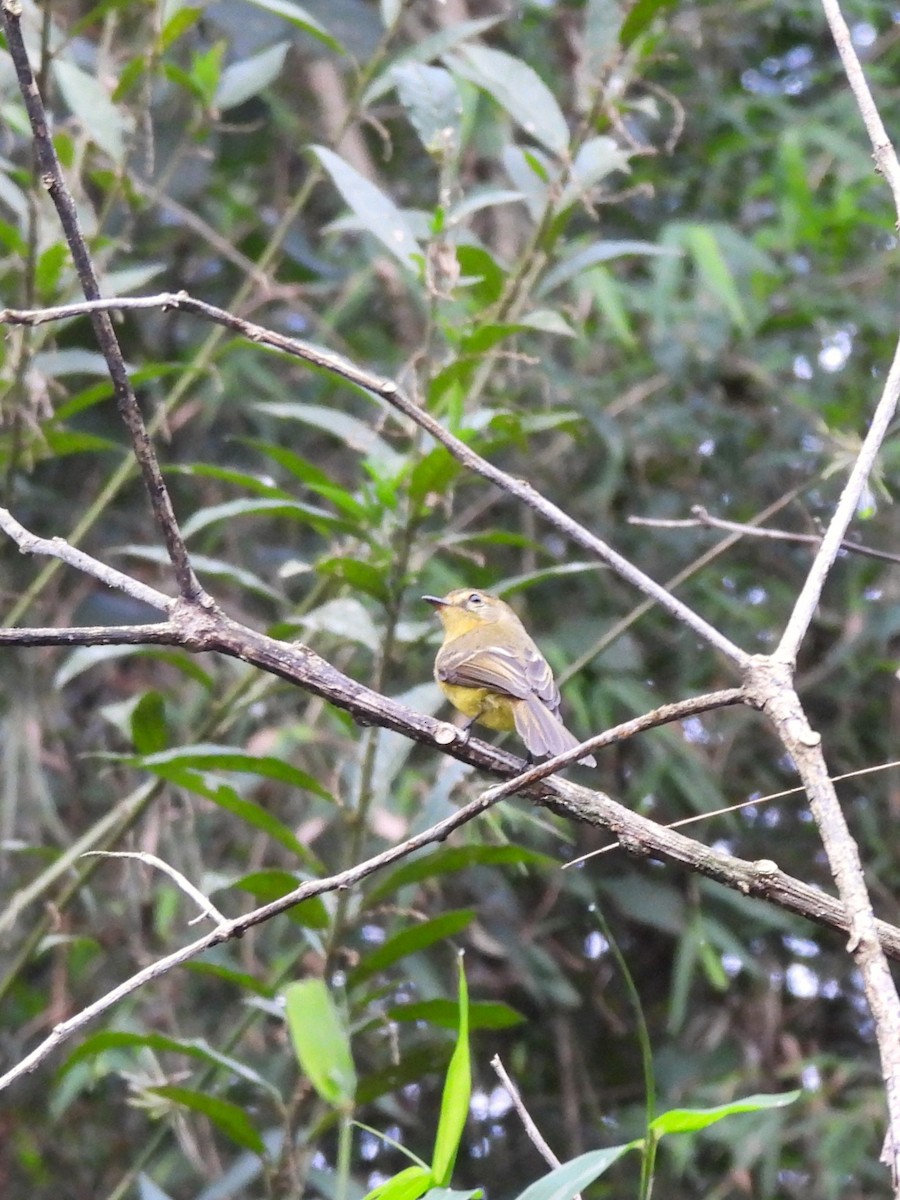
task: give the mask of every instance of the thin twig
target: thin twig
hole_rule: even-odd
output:
[[[140,601],[164,613],[172,613],[177,601],[149,586],[103,563],[71,545],[60,537],[45,539],[33,534],[18,522],[6,508],[0,508],[0,529],[16,543],[23,554],[43,555],[56,558],[84,573],[92,576],[111,588],[117,589]]]
[[[206,896],[187,879],[183,874],[170,864],[150,852],[138,851],[86,851],[82,857],[94,857],[134,859],[156,868],[170,877],[184,893],[194,900],[201,910],[201,916],[192,919],[188,924],[193,924],[204,916],[214,921],[219,926],[226,924],[227,919]]]
[[[850,31],[843,16],[838,0],[822,0],[822,6],[844,69],[871,142],[876,168],[883,176],[891,189],[897,214],[900,220],[900,163],[877,108],[854,47]]]
[[[631,516],[627,519],[630,525],[653,528],[672,529],[707,528],[758,538],[817,546],[821,545],[822,535],[801,533],[764,527],[731,521],[711,515],[702,505],[692,506],[693,518],[672,519]],[[840,542],[840,549],[877,560],[900,565],[900,555],[894,554],[845,539]]]
[[[727,815],[775,800],[807,794],[804,786],[797,786],[772,793],[755,797],[716,809],[694,814],[665,824],[666,829],[679,829],[720,816]],[[894,760],[830,777],[834,784],[850,779],[900,767],[900,760]],[[571,868],[620,848],[619,842],[613,842],[562,864],[562,870]]]
[[[490,1061],[490,1065],[498,1076],[509,1096],[529,1139],[547,1163],[553,1168],[560,1166],[561,1162],[544,1138],[523,1102],[519,1090],[504,1067],[499,1055],[497,1053]],[[575,1200],[580,1200],[576,1195]]]

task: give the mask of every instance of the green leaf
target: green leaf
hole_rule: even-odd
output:
[[[136,750],[142,754],[154,753],[164,749],[168,743],[168,733],[166,725],[165,698],[157,691],[149,691],[141,697],[131,714],[131,737]]]
[[[592,244],[566,257],[545,275],[536,294],[544,296],[562,284],[568,282],[597,264],[628,256],[677,256],[681,253],[677,248],[648,242],[632,240],[603,240]]]
[[[449,1184],[468,1114],[471,1095],[471,1068],[469,1038],[468,992],[462,956],[458,960],[459,975],[458,996],[459,1026],[456,1044],[448,1069],[444,1087],[432,1161],[432,1170],[437,1185],[443,1187]]]
[[[749,323],[738,286],[713,231],[707,225],[691,224],[684,227],[685,241],[700,276],[717,300],[722,303],[736,325],[745,330],[749,330]]]
[[[49,297],[54,294],[59,284],[63,269],[69,260],[69,253],[67,244],[58,242],[49,246],[39,255],[35,269],[35,283],[41,294]]]
[[[186,33],[195,26],[202,14],[202,9],[198,7],[191,7],[187,5],[178,9],[164,23],[159,39],[161,51],[167,50]]]
[[[423,1021],[440,1028],[458,1029],[460,1016],[458,1003],[445,999],[435,999],[413,1003],[394,1005],[387,1013],[392,1020],[407,1023]],[[524,1023],[526,1018],[511,1007],[501,1002],[476,1002],[469,1005],[469,1029],[499,1029],[510,1028]]]
[[[636,0],[622,23],[619,38],[621,46],[626,49],[646,30],[658,12],[666,8],[673,7],[677,0]]]
[[[290,623],[298,625],[308,634],[314,632],[326,632],[344,641],[356,641],[375,653],[379,651],[381,644],[381,636],[368,611],[360,601],[352,597],[345,596],[336,598],[295,619]]]
[[[525,198],[523,193],[516,190],[492,187],[475,188],[461,200],[451,206],[447,211],[446,221],[449,228],[460,224],[468,217],[484,209],[521,201]]]
[[[287,1024],[300,1067],[322,1099],[334,1107],[349,1109],[353,1105],[357,1082],[346,1025],[324,981],[320,979],[308,979],[288,985],[284,990]]]
[[[585,1153],[556,1168],[520,1193],[516,1200],[572,1200],[582,1190],[599,1177],[628,1151],[640,1145],[639,1140],[630,1143]]]
[[[463,109],[461,96],[453,76],[446,69],[410,62],[397,65],[393,70],[399,98],[426,151],[437,158],[455,155],[459,150]]]
[[[61,1069],[64,1073],[81,1061],[92,1059],[111,1050],[138,1048],[147,1048],[157,1053],[177,1053],[223,1069],[237,1078],[242,1079],[279,1100],[281,1095],[278,1088],[253,1068],[213,1048],[203,1039],[182,1039],[156,1033],[139,1033],[127,1031],[102,1031],[88,1037],[68,1058]]]
[[[480,1188],[469,1190],[452,1189],[443,1187],[431,1188],[425,1195],[424,1200],[477,1200],[484,1196],[484,1190]]]
[[[189,746],[173,748],[160,753],[140,757],[131,756],[127,759],[132,765],[161,774],[171,767],[180,767],[244,773],[273,779],[301,790],[309,791],[322,798],[334,803],[334,799],[328,790],[312,776],[274,756],[253,755],[240,752],[228,746],[222,746],[212,743],[197,743]]]
[[[447,938],[459,933],[469,925],[476,915],[475,910],[468,909],[451,911],[403,930],[363,957],[357,966],[353,968],[348,977],[349,987],[356,988],[365,980],[403,958]]]
[[[555,180],[559,173],[558,169],[547,159],[538,152],[526,153],[520,146],[508,145],[503,150],[501,157],[503,166],[514,186],[520,191],[529,214],[535,221],[540,220],[551,199],[550,180]]]
[[[122,111],[113,104],[104,88],[95,77],[86,73],[69,61],[54,56],[52,60],[53,72],[61,93],[68,107],[78,119],[85,134],[119,166],[125,161],[126,135],[130,132],[131,124]]]
[[[422,252],[406,217],[391,199],[374,184],[338,155],[325,147],[313,145],[311,148],[348,206],[366,229],[405,267],[419,275]]]
[[[196,51],[192,55],[189,71],[183,74],[184,86],[198,96],[207,108],[214,106],[216,96],[222,77],[224,56],[227,46],[223,40],[213,44],[203,51]]]
[[[157,1095],[205,1116],[223,1133],[238,1145],[257,1154],[261,1157],[266,1157],[266,1148],[261,1136],[243,1109],[235,1104],[215,1096],[176,1086],[163,1086],[144,1089],[150,1094]]]
[[[193,960],[183,964],[184,969],[200,975],[206,975],[233,985],[237,988],[254,996],[270,999],[274,996],[273,988],[263,981],[246,972],[236,970],[220,963],[203,960]]]
[[[186,539],[215,524],[229,523],[239,518],[263,516],[285,517],[302,522],[322,532],[333,532],[348,527],[345,521],[326,510],[296,501],[262,497],[258,498],[233,500],[199,509],[182,525],[182,533]]]
[[[454,873],[472,866],[523,865],[553,870],[558,869],[558,861],[552,857],[523,847],[511,845],[502,846],[472,845],[455,847],[442,847],[407,862],[392,872],[382,877],[366,894],[365,903],[366,908],[381,904],[389,897],[393,897],[403,887],[429,879]]]
[[[563,208],[590,194],[594,187],[611,173],[630,171],[628,153],[612,138],[607,136],[600,136],[588,140],[579,149],[571,168],[571,178],[563,192],[560,203]]]
[[[356,417],[331,407],[306,404],[271,402],[261,402],[255,406],[256,410],[281,419],[296,420],[332,435],[353,451],[380,465],[384,471],[397,473],[404,464],[404,458],[373,430],[370,424]]]
[[[429,1190],[434,1181],[431,1171],[421,1166],[412,1166],[404,1169],[390,1179],[372,1189],[363,1200],[417,1200]]]
[[[520,323],[523,328],[530,328],[543,332],[562,336],[575,337],[577,333],[566,320],[556,311],[547,309],[534,310],[520,319]]]
[[[708,1109],[674,1109],[662,1114],[653,1121],[649,1128],[650,1132],[659,1135],[676,1133],[693,1132],[704,1129],[731,1115],[764,1111],[785,1107],[795,1102],[802,1095],[802,1090],[795,1090],[787,1093],[775,1094],[758,1094]]]
[[[280,605],[284,602],[282,593],[268,584],[253,572],[238,566],[226,559],[219,559],[204,555],[192,553],[191,563],[201,578],[212,576],[221,580],[227,580],[240,589],[253,592]],[[117,552],[142,561],[168,565],[170,561],[167,551],[160,547],[137,545],[116,547]]]
[[[344,53],[343,46],[307,9],[291,0],[246,0],[253,6],[282,17],[336,52]]]
[[[294,891],[305,882],[303,878],[286,871],[274,869],[251,872],[234,881],[232,886],[253,895],[259,904],[268,904]],[[290,920],[301,927],[313,929],[327,929],[331,921],[321,896],[313,896],[292,906],[286,914]]]
[[[460,47],[458,53],[445,56],[445,62],[454,70],[490,94],[496,101],[523,130],[557,157],[565,155],[569,146],[569,131],[567,122],[552,92],[532,68],[522,60],[507,53],[478,44],[468,44]]]
[[[371,564],[357,559],[340,557],[325,559],[316,564],[317,573],[336,578],[384,603],[389,599],[389,592],[384,572]]]
[[[262,91],[272,83],[281,72],[290,43],[282,41],[258,54],[230,65],[222,72],[214,97],[214,104],[223,111],[238,106]]]
[[[436,446],[417,462],[410,475],[408,491],[411,499],[415,502],[426,500],[430,496],[442,496],[452,481],[457,478],[462,468],[458,461],[442,446]]]
[[[503,19],[500,15],[466,21],[454,21],[438,32],[417,42],[394,59],[392,64],[373,79],[364,92],[361,103],[364,109],[387,93],[395,86],[394,71],[398,65],[411,62],[429,62],[439,57],[451,48],[468,39],[476,37],[499,23]]]
[[[369,517],[369,512],[366,506],[354,495],[328,477],[325,473],[292,450],[257,439],[240,439],[273,460],[313,491],[331,501],[335,506],[360,523],[366,523]]]

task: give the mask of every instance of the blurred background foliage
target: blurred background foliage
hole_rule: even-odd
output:
[[[897,334],[894,218],[817,4],[794,0],[769,3],[461,0],[226,0],[26,4],[23,19],[60,154],[107,294],[181,290],[334,350],[399,382],[468,443],[563,506],[750,650],[772,648],[811,561],[809,545],[630,523],[630,517],[684,519],[700,504],[715,517],[814,534],[828,517],[891,359]],[[644,1092],[633,1010],[592,906],[604,912],[635,981],[653,1044],[659,1106],[716,1104],[753,1092],[807,1089],[790,1109],[734,1118],[661,1151],[657,1194],[673,1198],[888,1196],[878,1154],[884,1115],[870,1020],[842,939],[697,878],[615,852],[563,873],[558,864],[607,840],[512,801],[439,848],[350,892],[310,903],[146,987],[2,1099],[0,1174],[4,1195],[170,1196],[357,1195],[406,1164],[392,1145],[357,1130],[342,1194],[333,1108],[298,1071],[277,997],[289,981],[324,976],[352,1039],[358,1120],[427,1156],[455,1026],[455,947],[465,947],[472,1008],[474,1097],[453,1183],[510,1197],[545,1170],[487,1063],[499,1052],[544,1136],[562,1159],[642,1133]],[[352,676],[428,712],[441,709],[430,673],[437,634],[418,597],[467,583],[499,590],[518,606],[562,679],[569,725],[585,735],[659,704],[735,682],[727,664],[571,546],[367,395],[181,314],[158,310],[123,316],[118,329],[202,580],[230,612],[281,637],[300,638]],[[466,769],[235,663],[162,651],[27,650],[4,654],[0,793],[2,1062],[10,1065],[55,1024],[189,936],[190,904],[168,879],[133,862],[76,857],[84,849],[148,849],[175,865],[229,914],[355,862],[440,818],[485,783]],[[166,588],[169,576],[86,320],[5,330],[0,367],[0,460],[5,504],[35,533],[68,536],[104,560]],[[897,580],[893,564],[848,552],[838,561],[802,656],[800,686],[835,775],[890,761],[896,741]],[[755,714],[732,708],[606,751],[589,781],[664,823],[793,786],[796,776]],[[7,55],[0,56],[0,272],[5,303],[23,308],[76,300],[77,282],[51,205],[36,176],[24,112]],[[149,619],[137,604],[3,547],[3,611],[19,625],[101,624]],[[828,888],[827,870],[803,800],[792,795],[693,826],[695,835]],[[880,916],[897,923],[900,874],[889,824],[900,808],[897,774],[885,771],[840,785]],[[889,129],[897,127],[898,24],[890,7],[856,0],[847,15]],[[889,439],[853,536],[872,548],[896,550],[899,457]],[[592,1187],[592,1197],[637,1195],[636,1160],[626,1157]]]

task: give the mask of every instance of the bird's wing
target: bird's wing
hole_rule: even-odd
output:
[[[475,647],[464,633],[440,652],[436,665],[437,676],[440,680],[451,685],[486,688],[514,699],[526,699],[535,696],[554,713],[559,709],[560,697],[549,666],[535,646],[528,647],[523,654],[522,650],[510,651],[497,646]]]

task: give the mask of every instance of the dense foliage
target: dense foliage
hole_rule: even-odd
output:
[[[810,3],[484,2],[221,0],[210,5],[83,2],[25,8],[25,25],[59,154],[107,294],[185,291],[398,380],[467,444],[564,507],[750,651],[771,649],[807,572],[810,543],[736,536],[705,526],[639,526],[631,517],[684,520],[698,504],[714,517],[814,535],[829,516],[892,356],[897,333],[894,218],[818,6]],[[431,1151],[459,1018],[457,948],[465,948],[474,1093],[451,1183],[511,1198],[547,1170],[488,1062],[499,1052],[536,1124],[561,1160],[643,1135],[647,1115],[639,1023],[652,1044],[657,1112],[805,1088],[799,1102],[665,1139],[656,1162],[656,1194],[670,1198],[888,1196],[879,1150],[884,1106],[869,1016],[841,938],[714,884],[616,851],[564,872],[559,864],[603,843],[596,834],[513,800],[408,864],[296,909],[141,989],[2,1098],[0,1180],[4,1195],[358,1195]],[[300,638],[349,675],[422,711],[445,712],[430,672],[438,631],[418,597],[468,583],[500,592],[521,610],[562,681],[568,725],[585,736],[663,703],[735,682],[728,663],[372,397],[192,317],[158,309],[124,315],[117,326],[198,573],[226,610],[283,638]],[[351,864],[435,821],[486,783],[462,764],[381,729],[360,729],[342,712],[232,660],[125,647],[3,651],[0,955],[3,1065],[18,1061],[37,1037],[185,939],[196,910],[172,880],[132,861],[78,856],[92,849],[150,850],[232,913]],[[0,368],[3,503],[34,533],[64,538],[169,591],[169,573],[88,323],[83,318],[5,331]],[[893,562],[845,552],[802,652],[802,690],[835,776],[891,760],[898,609]],[[664,823],[794,787],[795,774],[756,713],[733,708],[622,743],[577,776]],[[56,216],[33,167],[29,130],[9,61],[0,55],[0,270],[5,304],[35,308],[78,299],[77,282]],[[154,619],[139,604],[3,546],[5,624],[95,625]],[[800,794],[694,824],[692,834],[832,890],[820,845]],[[897,922],[896,774],[849,779],[841,790],[880,917]],[[292,993],[351,1062],[339,1087],[299,1068],[280,998],[287,984],[320,978],[330,989]],[[896,112],[897,27],[884,5],[856,3],[852,30],[889,127]],[[889,440],[854,535],[868,547],[894,551],[899,460]],[[626,1154],[592,1186],[591,1197],[638,1195],[639,1158]],[[613,938],[641,1003],[635,1008]]]

